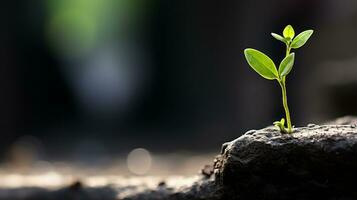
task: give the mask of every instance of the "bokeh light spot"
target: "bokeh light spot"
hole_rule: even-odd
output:
[[[129,153],[127,159],[127,164],[128,168],[133,174],[140,175],[145,175],[151,169],[151,165],[152,159],[150,152],[148,150],[141,148],[136,148]]]

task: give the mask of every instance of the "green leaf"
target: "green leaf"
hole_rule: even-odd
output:
[[[292,48],[296,49],[302,47],[307,41],[311,36],[313,34],[313,30],[308,30],[306,31],[305,31],[296,36],[294,40],[292,41],[291,46]]]
[[[285,124],[285,119],[283,117],[280,122],[284,127]]]
[[[279,35],[275,33],[271,33],[272,36],[276,39],[282,42],[286,43],[287,41],[284,37]]]
[[[255,71],[260,75],[265,78],[269,80],[278,79],[279,77],[276,67],[274,63],[268,56],[261,52],[257,50],[249,48],[248,48],[244,50],[245,57],[248,63],[254,71]]]
[[[292,26],[291,25],[287,25],[284,29],[283,32],[283,36],[287,39],[293,39],[295,35],[295,32]]]
[[[280,77],[284,77],[284,76],[288,75],[292,68],[294,64],[294,59],[295,55],[296,54],[292,53],[291,54],[284,58],[280,64],[279,69],[279,73]]]
[[[274,126],[278,127],[281,132],[283,133],[287,133],[287,130],[285,128],[285,120],[283,117],[280,121],[276,121],[272,124],[274,124]]]

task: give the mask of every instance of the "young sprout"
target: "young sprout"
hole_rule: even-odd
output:
[[[286,77],[290,72],[294,64],[295,54],[290,52],[293,49],[297,49],[303,46],[311,36],[313,34],[313,30],[307,30],[302,32],[295,37],[295,32],[292,26],[290,24],[284,28],[283,32],[283,36],[279,35],[275,33],[270,33],[274,38],[286,44],[286,54],[284,59],[280,63],[278,71],[276,66],[272,60],[268,56],[261,52],[252,48],[248,48],[244,50],[245,57],[247,61],[251,68],[264,78],[271,80],[277,80],[281,88],[283,105],[286,115],[286,119],[283,118],[279,121],[274,122],[274,125],[279,128],[282,133],[292,133],[293,127],[291,121],[290,112],[288,106],[287,100],[286,85]],[[287,129],[285,126],[285,121],[287,124]]]

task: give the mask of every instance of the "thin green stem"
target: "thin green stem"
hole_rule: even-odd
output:
[[[290,43],[289,41],[286,45],[286,58],[290,53],[291,50]]]
[[[283,105],[286,115],[287,127],[288,125],[287,130],[288,128],[287,133],[291,133],[292,131],[292,126],[291,122],[290,113],[288,106],[287,99],[287,93],[286,91],[285,76],[284,79],[279,81],[279,85],[281,86],[282,94]]]
[[[291,133],[292,131],[292,125],[291,121],[290,112],[288,107],[287,98],[286,86],[285,82],[286,78],[285,76],[281,77],[280,78],[278,81],[282,91],[282,95],[283,105],[286,115],[287,129],[287,131],[285,130],[287,133]],[[290,41],[286,43],[286,57],[290,55],[291,48],[290,43]]]

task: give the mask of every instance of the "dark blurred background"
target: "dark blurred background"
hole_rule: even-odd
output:
[[[307,29],[314,29],[315,33],[305,47],[296,50],[297,58],[293,71],[287,79],[288,96],[293,122],[298,127],[310,122],[316,123],[347,114],[357,114],[357,38],[357,0],[289,0],[265,1],[251,0],[247,1],[179,0],[41,0],[35,1],[2,1],[0,8],[1,31],[0,37],[0,154],[3,162],[25,163],[34,160],[80,160],[86,163],[98,163],[99,159],[111,155],[125,156],[133,149],[141,147],[152,153],[167,154],[181,152],[194,152],[198,153],[217,152],[223,142],[236,138],[247,130],[261,128],[284,116],[278,84],[263,79],[250,69],[244,59],[243,50],[247,47],[253,47],[267,53],[278,63],[284,56],[284,45],[270,37],[271,32],[281,33],[286,24],[292,24],[297,33]]]

